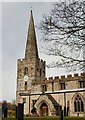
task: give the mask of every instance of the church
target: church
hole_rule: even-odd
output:
[[[35,107],[39,116],[53,116],[60,115],[61,111],[62,109],[64,114],[64,115],[71,116],[80,116],[85,117],[85,73],[76,74],[72,75],[71,74],[67,75],[67,77],[63,75],[59,76],[52,77],[46,78],[46,62],[39,58],[37,43],[37,40],[35,30],[34,20],[32,11],[31,9],[30,19],[28,29],[27,41],[26,46],[25,53],[25,57],[17,60],[17,81],[16,100],[16,105],[19,103],[24,103],[24,114],[26,114],[30,113],[33,108]]]

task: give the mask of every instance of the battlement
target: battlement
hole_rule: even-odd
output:
[[[39,81],[34,81],[35,84],[46,84],[50,83],[61,82],[72,81],[79,80],[77,81],[82,80],[85,78],[85,73],[81,73],[80,75],[78,74],[72,74],[74,75],[70,74],[66,76],[64,75],[52,77],[47,78],[38,80]]]
[[[25,58],[24,58],[16,60],[19,62],[21,62],[25,60]]]
[[[21,58],[23,59],[19,59],[17,60],[18,64],[21,64],[27,61],[25,58]]]
[[[18,59],[17,62],[19,64],[23,63],[22,62],[22,59]]]
[[[80,76],[77,72],[76,74],[68,74],[66,77],[65,75],[57,76],[53,77],[45,78],[45,80],[50,81],[54,81],[54,83],[57,79],[57,81],[60,80],[73,80],[81,78],[85,78],[85,73],[80,73]]]
[[[81,73],[81,76],[85,77],[85,73]]]
[[[43,63],[46,63],[46,61],[44,61],[44,60],[39,58],[39,61]]]

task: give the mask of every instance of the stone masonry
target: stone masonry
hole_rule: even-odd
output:
[[[65,114],[71,116],[77,116],[77,115],[81,116],[85,116],[85,73],[81,73],[80,75],[76,74],[72,75],[67,75],[67,77],[63,75],[64,76],[55,76],[55,78],[52,77],[46,78],[46,69],[45,71],[46,66],[46,62],[39,58],[35,30],[33,15],[32,10],[31,12],[30,19],[29,23],[27,41],[25,54],[25,58],[17,60],[17,81],[16,100],[16,105],[18,105],[18,103],[23,103],[24,101],[24,114],[26,114],[30,113],[34,106],[36,108],[39,115],[42,116],[55,116],[60,114],[61,113],[61,109],[63,109]],[[22,93],[24,95],[19,95]]]

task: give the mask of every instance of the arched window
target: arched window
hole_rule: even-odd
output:
[[[26,66],[24,69],[24,75],[27,75],[28,73],[28,68]]]
[[[27,82],[25,82],[25,91],[27,91]]]
[[[75,98],[74,103],[74,111],[77,112],[84,112],[84,104],[80,96],[78,94]]]

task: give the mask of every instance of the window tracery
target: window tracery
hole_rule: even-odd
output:
[[[84,104],[80,96],[78,94],[75,98],[74,103],[74,111],[77,112],[84,112]]]

